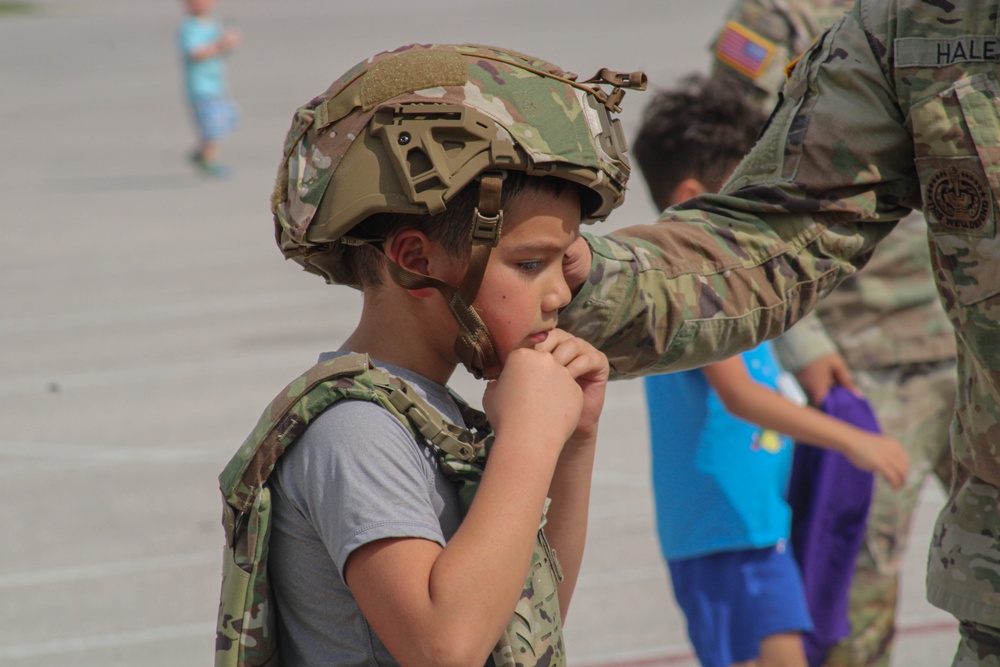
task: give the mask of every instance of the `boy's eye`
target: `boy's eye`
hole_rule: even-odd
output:
[[[531,260],[527,261],[518,262],[518,267],[522,270],[526,272],[533,272],[541,269],[543,265],[542,261],[538,260]]]

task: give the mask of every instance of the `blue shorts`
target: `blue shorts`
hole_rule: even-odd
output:
[[[236,126],[238,115],[235,104],[227,98],[212,98],[200,100],[193,100],[192,105],[196,122],[201,139],[205,141],[214,141],[230,133]]]
[[[702,667],[721,667],[758,658],[761,640],[773,634],[810,631],[812,627],[800,574],[789,548],[783,542],[773,547],[719,553],[687,559],[668,561],[675,597],[687,620],[688,634]]]

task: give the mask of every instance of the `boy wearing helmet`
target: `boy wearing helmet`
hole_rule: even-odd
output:
[[[553,65],[508,51],[476,46],[413,45],[365,60],[296,113],[272,202],[282,252],[329,282],[357,286],[365,296],[360,322],[338,351],[323,355],[322,361],[360,352],[426,411],[452,424],[476,422],[482,461],[458,461],[457,467],[481,464],[473,498],[444,469],[457,463],[435,447],[441,428],[410,428],[392,403],[342,399],[318,414],[282,455],[267,481],[274,504],[268,570],[277,610],[278,650],[284,664],[522,665],[565,664],[560,628],[581,564],[597,427],[608,374],[607,359],[588,344],[555,328],[559,310],[571,300],[562,270],[563,255],[578,235],[581,222],[604,218],[622,199],[628,168],[618,123],[610,118],[624,87],[642,87],[643,77],[602,72],[599,79],[581,83]],[[482,399],[489,422],[468,418],[469,410],[444,386],[459,363],[490,382]],[[520,623],[524,600],[535,610]]]

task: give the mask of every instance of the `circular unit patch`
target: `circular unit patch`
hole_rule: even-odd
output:
[[[938,171],[928,181],[925,192],[928,211],[939,224],[960,231],[974,231],[983,229],[990,215],[990,191],[973,171],[952,166]]]

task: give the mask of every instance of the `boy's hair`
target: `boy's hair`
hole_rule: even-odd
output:
[[[385,255],[379,248],[392,234],[407,229],[421,230],[432,240],[440,243],[448,254],[458,259],[465,259],[469,257],[472,240],[470,224],[478,204],[478,187],[465,187],[450,201],[446,210],[436,215],[400,213],[379,213],[368,217],[355,228],[352,234],[365,239],[375,239],[375,243],[344,247],[333,277],[336,282],[365,289],[376,288],[383,284]],[[564,179],[553,177],[531,176],[523,172],[511,171],[506,173],[502,191],[502,207],[508,211],[527,190],[558,195],[571,188],[577,190],[582,198],[586,194],[583,187]]]
[[[665,208],[673,190],[687,178],[696,178],[711,192],[717,191],[741,159],[753,146],[767,118],[740,91],[731,86],[696,75],[684,77],[677,88],[658,92],[644,109],[642,124],[631,148],[655,203]]]

